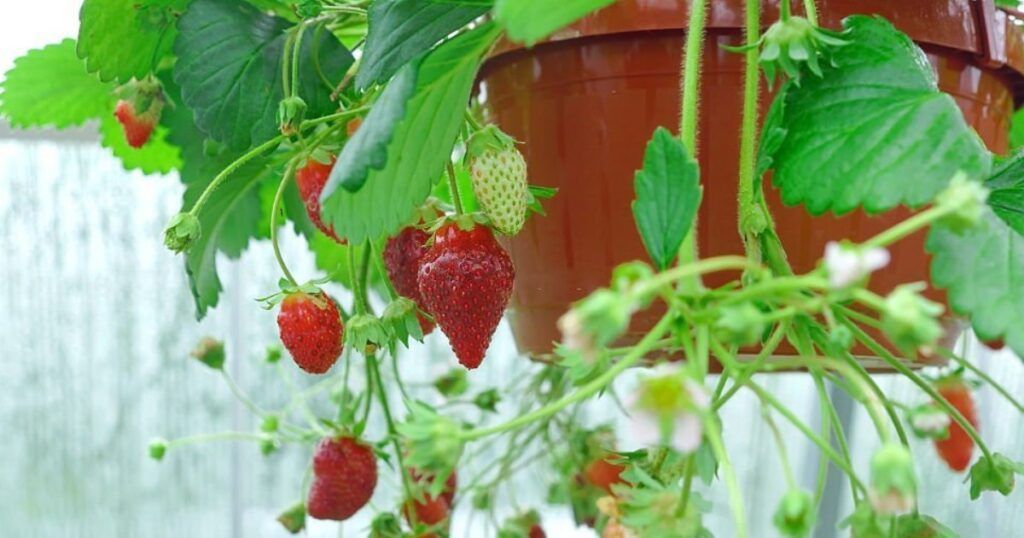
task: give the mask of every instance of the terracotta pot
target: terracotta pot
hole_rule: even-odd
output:
[[[625,261],[647,258],[630,213],[634,173],[641,165],[645,145],[657,125],[677,129],[680,103],[679,69],[688,11],[686,0],[621,0],[529,50],[503,43],[483,67],[480,80],[490,118],[521,142],[532,183],[559,188],[558,196],[544,203],[548,216],[531,218],[522,232],[506,243],[517,268],[517,280],[511,307],[511,325],[520,351],[538,358],[549,354],[560,336],[555,323],[572,302],[607,284],[613,267]],[[817,0],[823,26],[838,28],[843,17],[857,13],[882,15],[912,37],[926,51],[936,71],[941,89],[953,95],[968,120],[992,151],[1005,152],[1011,114],[1024,86],[1024,42],[1005,14],[992,8],[991,1],[939,0]],[[719,47],[742,43],[743,7],[742,0],[711,0],[703,66],[698,152],[705,192],[697,230],[702,257],[742,253],[735,210],[743,57]],[[904,209],[873,217],[857,212],[838,218],[829,215],[813,218],[801,207],[784,207],[772,187],[765,189],[791,264],[798,273],[810,270],[821,256],[828,239],[863,240],[907,217]],[[881,294],[902,283],[928,279],[928,263],[923,232],[892,247],[893,263],[872,278],[871,288]],[[662,313],[654,309],[637,315],[626,341],[640,337]],[[777,2],[764,2],[763,21],[777,20]],[[737,275],[715,275],[705,280],[711,287],[724,283]],[[932,299],[944,299],[940,291],[928,290]],[[764,109],[772,97],[762,91]]]

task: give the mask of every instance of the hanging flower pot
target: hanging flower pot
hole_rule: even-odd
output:
[[[624,262],[647,257],[629,206],[634,198],[633,173],[642,166],[645,145],[656,126],[679,124],[681,51],[688,19],[687,1],[624,0],[618,2],[582,20],[532,48],[501,45],[482,68],[480,79],[489,117],[522,144],[532,182],[557,188],[560,194],[545,204],[547,217],[530,219],[521,233],[505,242],[518,270],[510,322],[520,351],[536,357],[549,356],[560,337],[556,322],[572,303],[607,283],[613,268]],[[818,2],[823,27],[839,28],[844,17],[856,13],[883,15],[923,48],[937,75],[940,89],[952,95],[969,123],[992,152],[1007,151],[1009,120],[1024,83],[1024,55],[1018,30],[1001,11],[981,9],[984,2],[823,0]],[[703,61],[698,156],[704,189],[697,227],[701,257],[743,253],[743,245],[737,229],[736,204],[744,57],[722,46],[742,44],[743,3],[738,0],[712,0],[709,6]],[[805,207],[783,205],[777,191],[765,184],[766,197],[793,269],[799,273],[815,268],[828,241],[843,237],[859,243],[906,218],[911,212],[901,208],[872,217],[858,209],[839,217],[829,213],[812,217]],[[871,278],[870,289],[883,294],[903,283],[928,280],[928,257],[923,230],[892,250],[892,262]],[[656,307],[636,314],[624,342],[636,342],[665,311]],[[737,273],[720,273],[704,279],[708,286],[719,286],[737,277]],[[777,20],[777,6],[763,6],[766,21]],[[943,303],[943,292],[929,287],[924,296]],[[761,92],[762,114],[773,96]],[[855,355],[872,355],[871,351],[856,346]],[[793,353],[784,342],[778,353]],[[856,159],[857,155],[839,155],[836,159]],[[954,339],[959,332],[950,330],[947,339]],[[957,323],[946,318],[950,329]]]

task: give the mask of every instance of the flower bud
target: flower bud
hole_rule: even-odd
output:
[[[162,460],[168,448],[168,441],[160,436],[151,440],[148,446],[148,453],[151,458],[157,461]]]
[[[936,206],[949,211],[940,221],[954,231],[960,231],[976,226],[981,219],[990,192],[981,182],[969,180],[963,172],[958,172],[953,178],[948,186],[936,198]]]
[[[883,515],[897,515],[910,512],[914,508],[916,501],[916,481],[912,456],[905,446],[895,443],[888,443],[879,448],[872,457],[870,471],[871,482],[868,497],[872,506],[877,513]]]
[[[791,489],[782,498],[773,517],[773,523],[782,535],[793,537],[803,537],[809,535],[814,527],[816,516],[813,498],[808,492],[797,489]]]
[[[189,249],[191,245],[201,237],[201,224],[197,217],[188,212],[184,212],[176,215],[170,220],[164,231],[164,242],[165,246],[174,252],[179,253]]]
[[[943,329],[937,318],[945,310],[942,305],[925,299],[917,293],[921,286],[911,285],[900,285],[884,301],[884,310],[882,314],[883,332],[899,348],[909,351],[930,346],[942,336]]]
[[[744,303],[737,306],[725,306],[721,308],[719,317],[715,323],[715,327],[721,339],[725,342],[740,345],[754,344],[760,340],[765,328],[764,314],[751,303]]]

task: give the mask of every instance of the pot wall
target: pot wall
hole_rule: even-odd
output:
[[[613,267],[626,261],[647,258],[632,217],[633,179],[652,131],[659,125],[678,130],[680,99],[679,69],[685,31],[666,27],[666,22],[683,20],[685,2],[642,0],[620,2],[533,50],[508,49],[487,62],[480,80],[491,119],[521,142],[531,183],[559,188],[558,196],[544,202],[547,215],[530,218],[521,233],[505,242],[518,270],[509,319],[520,351],[537,357],[549,354],[559,337],[556,321],[574,301],[607,284]],[[742,11],[729,9],[741,2],[713,0],[704,58],[698,150],[705,193],[698,219],[698,238],[702,257],[743,252],[737,229],[735,204],[743,60],[741,55],[727,52],[718,45],[741,43]],[[1014,99],[1007,71],[977,67],[968,52],[925,43],[924,47],[937,72],[941,89],[953,95],[968,121],[993,151],[1004,152]],[[772,186],[765,190],[791,263],[798,273],[812,269],[829,239],[863,240],[907,217],[902,209],[872,218],[859,212],[842,217],[810,217],[801,206],[784,208]],[[897,284],[928,279],[928,259],[923,253],[923,232],[894,246],[891,266],[872,277],[871,289],[883,294]],[[950,12],[933,13],[948,2],[904,2],[931,5],[933,10],[918,10],[923,29],[960,28],[960,34],[927,34],[930,43],[952,35],[976,40],[966,2],[949,2]],[[656,308],[637,314],[626,341],[637,339],[662,314]],[[827,6],[857,2],[820,2],[826,25],[853,11],[826,11]],[[717,275],[705,280],[711,286],[721,285],[737,275]],[[887,2],[858,2],[888,15]],[[888,18],[898,22],[907,15],[905,8]],[[943,297],[931,289],[932,299]]]

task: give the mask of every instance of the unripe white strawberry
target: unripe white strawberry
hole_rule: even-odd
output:
[[[515,148],[513,139],[493,126],[488,126],[473,135],[468,145],[467,154],[474,193],[481,207],[495,228],[501,233],[507,235],[515,235],[523,226],[527,212],[529,200],[526,165],[523,155]]]

